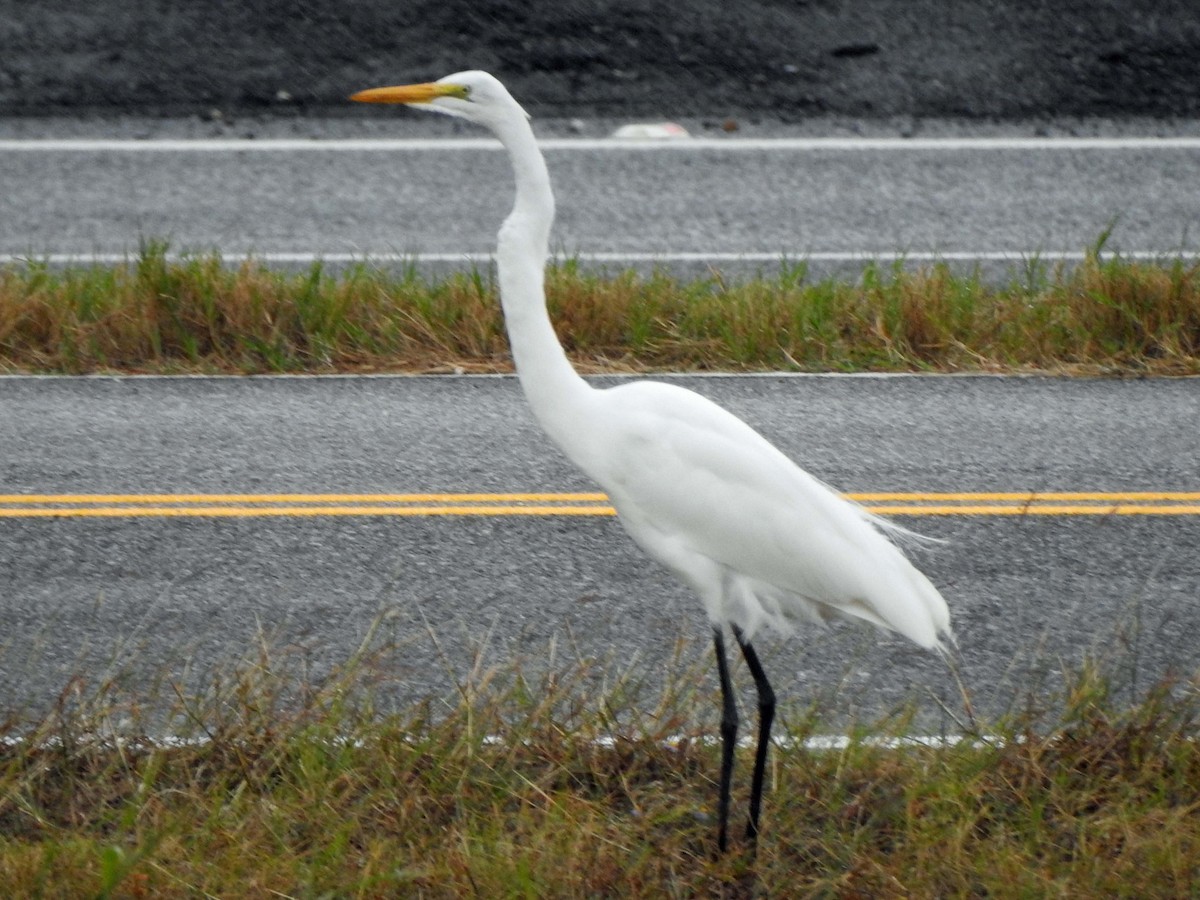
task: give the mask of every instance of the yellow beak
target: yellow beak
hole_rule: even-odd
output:
[[[373,88],[353,94],[349,99],[356,102],[402,104],[427,104],[440,97],[457,97],[461,99],[467,99],[467,90],[463,85],[435,82],[400,86]]]

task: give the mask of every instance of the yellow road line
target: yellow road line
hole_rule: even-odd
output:
[[[269,494],[0,494],[0,504],[77,503],[288,503],[450,503],[489,502],[605,502],[608,497],[602,493],[412,493],[322,494],[277,493]]]
[[[1013,502],[1030,501],[1073,501],[1122,502],[1151,501],[1174,502],[1200,501],[1200,492],[1038,492],[1029,491],[1025,492],[982,492],[960,493],[926,492],[869,492],[849,493],[845,496],[860,502],[896,500],[901,501],[952,501],[975,502],[1009,501]]]
[[[990,505],[874,506],[866,507],[873,513],[886,516],[914,515],[1005,516],[1039,515],[1043,516],[1120,515],[1200,515],[1200,505],[1175,505],[1119,504],[1077,505],[1039,505],[1035,504],[1018,506]]]
[[[607,516],[616,514],[603,493],[432,493],[310,494],[293,493],[241,494],[0,494],[0,518],[269,517],[371,516],[413,517],[448,516]],[[1089,492],[858,492],[845,495],[875,513],[896,516],[1081,516],[1130,515],[1181,516],[1200,515],[1200,492],[1137,491],[1131,492]]]
[[[165,507],[143,506],[117,507],[45,507],[0,509],[0,518],[93,517],[311,517],[334,516],[402,516],[415,517],[438,516],[500,516],[615,515],[615,510],[605,506],[541,505],[517,506],[473,506],[465,505],[427,506],[363,506],[272,506],[250,507],[228,506],[185,506]]]

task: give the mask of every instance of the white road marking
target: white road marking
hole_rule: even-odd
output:
[[[1167,137],[1092,137],[862,138],[846,137],[782,138],[697,138],[666,141],[622,140],[607,138],[546,138],[538,141],[545,151],[661,151],[678,152],[701,151],[790,151],[794,152],[847,151],[903,152],[916,151],[1049,151],[1062,150],[1117,151],[1200,150],[1200,136],[1175,136]],[[0,152],[107,152],[130,153],[179,152],[199,153],[324,152],[427,152],[501,150],[500,142],[490,138],[362,138],[320,139],[290,138],[252,139],[240,138],[152,139],[34,138],[0,140]]]
[[[627,265],[653,263],[727,264],[732,263],[851,263],[1024,262],[1071,263],[1084,261],[1088,254],[1082,251],[991,250],[985,251],[815,251],[778,250],[746,252],[691,251],[673,252],[588,252],[552,255],[552,262],[576,261],[586,264],[610,264]],[[285,251],[277,252],[221,251],[221,258],[230,265],[250,260],[270,265],[310,265],[318,262],[336,265],[360,263],[379,265],[390,264],[456,264],[489,265],[494,260],[492,251],[444,253],[346,252]],[[72,265],[118,265],[136,260],[140,253],[131,250],[126,252],[75,253],[63,252],[39,253],[0,253],[0,266],[33,262],[57,267]],[[1114,254],[1122,259],[1150,262],[1200,259],[1200,250],[1124,250]],[[194,252],[169,251],[165,257],[173,261],[208,256],[209,250]]]
[[[1010,739],[998,734],[969,735],[959,734],[866,735],[857,737],[831,733],[811,735],[797,741],[789,735],[776,735],[771,738],[771,745],[792,750],[797,748],[813,752],[843,751],[860,746],[888,751],[918,749],[951,749],[962,746],[974,749],[1004,747]],[[132,739],[139,747],[148,744],[156,749],[192,749],[212,746],[215,742],[209,737],[185,736],[168,732],[153,736],[138,734]],[[0,747],[11,749],[55,748],[61,746],[61,736],[36,737],[7,735],[0,738]],[[711,735],[698,737],[690,735],[664,737],[660,742],[661,747],[676,747],[684,743],[697,743],[715,746],[720,739]],[[115,731],[103,734],[95,733],[89,736],[101,747],[124,746],[128,737]],[[595,746],[605,748],[618,744],[617,738],[602,735],[591,741]],[[330,745],[363,746],[362,738],[343,739],[327,739]],[[499,735],[487,735],[481,740],[485,745],[504,746],[507,740]],[[738,747],[749,749],[755,745],[749,735],[737,739]],[[1025,738],[1018,736],[1014,742],[1023,743]]]

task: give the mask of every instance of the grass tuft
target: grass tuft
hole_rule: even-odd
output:
[[[822,730],[818,712],[785,710],[772,759],[771,784],[758,856],[713,854],[712,809],[719,750],[709,734],[717,706],[698,670],[674,664],[666,685],[650,686],[623,672],[599,680],[592,660],[549,669],[473,667],[449,697],[381,713],[392,678],[387,647],[367,647],[316,683],[296,684],[287,658],[263,644],[191,695],[164,677],[165,698],[134,697],[112,680],[87,693],[74,682],[54,710],[37,720],[9,717],[0,746],[0,881],[13,896],[694,896],[1187,896],[1200,878],[1200,744],[1196,743],[1200,682],[1164,682],[1131,703],[1117,704],[1104,669],[1087,665],[1065,681],[1045,713],[1014,713],[960,742],[934,746],[900,742],[910,717],[905,709],[855,731],[840,750],[807,749],[805,741]],[[151,698],[170,708],[150,721]],[[177,739],[161,740],[165,721]]]
[[[1050,266],[1032,259],[1004,284],[991,284],[977,271],[960,274],[941,262],[919,268],[870,265],[857,280],[810,279],[805,265],[783,262],[778,273],[730,283],[716,270],[706,277],[685,282],[667,273],[596,275],[569,260],[547,270],[548,304],[565,346],[577,364],[588,371],[701,370],[832,370],[951,371],[1042,370],[1103,373],[1200,374],[1200,262],[1143,263],[1105,252],[1101,238],[1078,266]],[[318,262],[302,273],[274,271],[251,259],[231,268],[216,254],[174,257],[164,242],[149,242],[125,265],[54,269],[36,260],[0,268],[0,369],[12,372],[65,373],[113,372],[200,373],[508,371],[511,367],[494,278],[483,269],[426,280],[410,266],[393,273],[362,263],[334,272]]]

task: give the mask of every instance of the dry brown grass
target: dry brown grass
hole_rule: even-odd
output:
[[[663,273],[599,277],[569,262],[548,271],[548,304],[565,346],[585,370],[1042,370],[1099,373],[1195,374],[1200,371],[1200,265],[1179,261],[1150,264],[1102,256],[1098,248],[1080,265],[1051,267],[1030,261],[1026,271],[1000,286],[939,264],[917,269],[869,267],[858,281],[810,280],[803,265],[782,266],[778,275],[727,283],[720,273],[686,283]],[[302,273],[275,272],[251,260],[229,268],[215,255],[173,260],[164,245],[151,245],[127,265],[55,271],[36,263],[0,269],[0,367],[11,372],[186,372],[505,371],[511,368],[495,286],[489,274],[478,271],[429,282],[410,269],[396,275],[363,264],[335,274],[319,264]]]

